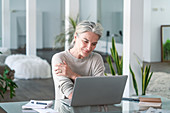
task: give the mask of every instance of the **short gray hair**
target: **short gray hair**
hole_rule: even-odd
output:
[[[92,32],[98,35],[100,39],[100,37],[101,37],[103,32],[103,28],[102,28],[101,24],[92,22],[87,20],[85,20],[81,22],[76,26],[76,28],[75,32],[79,34],[86,32]]]
[[[92,32],[98,35],[99,36],[99,40],[103,33],[103,28],[100,23],[95,23],[91,21],[85,20],[83,21],[78,24],[77,25],[75,31],[75,33],[80,34],[87,32]],[[74,45],[74,41],[75,43],[74,39],[74,37],[71,43],[70,47],[71,49]]]

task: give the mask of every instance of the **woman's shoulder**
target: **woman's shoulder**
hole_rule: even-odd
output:
[[[62,51],[62,52],[55,53],[52,57],[51,62],[54,63],[59,63],[63,61],[64,59],[65,61],[66,51]]]
[[[64,59],[66,56],[66,51],[62,51],[62,52],[55,53],[52,57],[52,60],[57,61],[55,60],[61,61],[59,60],[64,60]]]
[[[99,54],[100,53],[95,52],[92,52],[92,58],[97,59],[95,58],[100,59],[103,57]]]
[[[62,51],[57,53],[56,53],[52,56],[55,57],[60,57],[66,54],[66,51]]]

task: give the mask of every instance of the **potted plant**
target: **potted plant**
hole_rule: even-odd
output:
[[[151,66],[152,65],[145,65],[145,67],[143,63],[142,65],[137,58],[138,65],[139,63],[142,78],[142,95],[145,95],[146,94],[146,90],[149,83],[153,74],[153,72],[150,72]],[[137,83],[135,74],[132,69],[131,65],[129,65],[130,72],[132,76],[133,86],[135,90],[137,97],[139,95],[138,88],[138,83]]]
[[[73,18],[69,17],[69,20],[70,26],[65,32],[61,32],[60,34],[56,36],[54,44],[57,45],[55,44],[60,43],[62,47],[64,47],[65,41],[65,36],[68,35],[69,35],[69,41],[68,39],[69,43],[69,45],[74,37],[74,33],[76,28],[77,23],[78,25],[79,20],[79,16],[78,14],[75,21]]]
[[[123,55],[120,59],[118,53],[116,49],[114,37],[112,37],[112,48],[110,48],[111,54],[111,56],[109,56],[106,58],[107,62],[109,65],[110,71],[112,75],[116,75],[116,71],[114,70],[117,70],[117,74],[120,75],[122,75],[123,65]],[[112,61],[113,60],[116,65],[116,68],[114,68]],[[105,75],[107,75],[106,73]]]
[[[111,56],[109,56],[106,58],[107,62],[109,65],[110,71],[112,75],[116,75],[116,71],[115,70],[117,70],[117,74],[120,75],[122,75],[123,69],[123,54],[121,58],[120,59],[116,49],[114,37],[112,37],[112,48],[110,50],[111,52]],[[145,65],[145,66],[138,61],[140,60],[137,60],[137,61],[140,66],[141,73],[142,79],[142,95],[145,95],[146,93],[146,89],[149,83],[152,76],[153,72],[150,72],[151,65]],[[138,94],[139,96],[138,87],[138,86],[135,75],[130,65],[129,66],[130,72],[132,75],[133,86],[135,90],[137,96]],[[115,69],[113,65],[112,60],[113,60],[116,66],[116,69]],[[106,73],[105,75],[107,75]]]
[[[3,74],[0,75],[0,94],[2,98],[4,98],[4,94],[8,91],[9,88],[10,94],[10,98],[14,98],[12,97],[15,96],[15,88],[17,88],[18,87],[16,83],[13,81],[11,80],[13,80],[14,70],[11,70],[6,64],[3,68],[3,66],[0,67],[1,69],[4,68]]]

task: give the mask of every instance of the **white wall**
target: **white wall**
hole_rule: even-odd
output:
[[[144,23],[143,34],[143,60],[149,62],[151,61],[151,9],[150,11],[151,7],[151,0],[144,0],[144,21],[143,25]]]
[[[80,19],[83,20],[87,20],[87,19],[92,21],[97,22],[97,0],[80,0],[80,16],[81,14]]]
[[[114,34],[119,34],[119,30],[123,30],[123,0],[101,0],[101,7],[100,12],[101,10],[100,19],[101,19],[100,21],[104,29],[102,38],[100,39],[99,43],[96,48],[95,50],[97,51],[106,52],[106,43],[103,43],[101,47],[101,43],[104,41],[108,40],[108,44],[107,51],[110,55],[110,52],[111,54],[110,49],[112,46],[112,36],[114,36],[116,43],[116,47],[119,55],[122,56],[123,51],[123,47],[122,43],[117,43],[117,39],[120,40],[124,40],[119,38],[124,38],[122,37],[115,37]],[[108,31],[110,32],[110,36],[108,37],[106,37],[106,32]]]
[[[40,24],[40,21],[42,21],[42,26],[38,26],[37,31],[38,32],[41,32],[41,30],[43,34],[41,35],[38,33],[36,34],[39,36],[41,36],[43,37],[43,41],[42,40],[37,38],[37,42],[43,42],[42,46],[42,48],[50,48],[54,47],[54,40],[57,34],[58,35],[61,31],[61,5],[60,1],[62,0],[49,0],[51,1],[45,0],[37,0],[37,15],[39,15],[38,19],[36,20],[38,21],[37,24]],[[11,11],[23,11],[23,13],[26,9],[26,1],[24,0],[10,0],[10,5],[11,15],[14,15],[15,13]],[[12,26],[11,30],[13,30],[10,32],[17,32],[16,29],[15,27],[15,30]],[[16,45],[12,45],[12,48],[16,49],[17,48]],[[25,43],[25,40],[22,39],[21,43]],[[42,13],[42,20],[41,18],[39,19],[40,15],[41,17],[41,11]],[[15,39],[12,37],[11,35],[11,39]],[[13,22],[12,19],[11,22]],[[1,30],[0,32],[1,33]],[[1,34],[0,35],[1,37]]]
[[[10,45],[12,41],[10,40],[11,34],[11,28],[10,30],[11,26],[10,21],[11,21],[10,10],[10,0],[2,0],[2,47],[10,48]]]
[[[143,15],[144,17],[143,13],[144,9],[143,4],[144,4],[143,0],[137,0],[139,1],[133,0],[132,0],[133,2],[131,4],[132,6],[131,11],[132,9],[131,14],[131,20],[130,24],[131,22],[130,28],[131,26],[130,33],[130,65],[131,65],[133,69],[135,74],[136,74],[137,83],[138,83],[139,94],[141,94],[141,90],[142,86],[141,87],[142,82],[141,79],[142,81],[142,76],[139,74],[141,74],[139,64],[138,64],[136,59],[138,56],[139,60],[142,60],[143,54]],[[126,36],[123,37],[126,38]],[[131,81],[130,85],[132,83]],[[142,61],[141,64],[143,63]],[[131,91],[130,93],[132,93]],[[131,86],[132,88],[132,85]]]
[[[10,6],[11,10],[26,10],[26,0],[10,0]]]
[[[163,25],[170,25],[170,6],[169,8],[170,1],[168,0],[152,0],[151,11],[152,9],[151,16],[151,43],[152,41],[151,46],[151,62],[160,61],[161,61],[161,45],[160,41],[161,43],[160,32],[160,26]],[[158,10],[153,10],[156,9]]]
[[[54,43],[54,40],[57,34],[58,35],[61,31],[61,19],[60,10],[61,8],[60,3],[61,5],[60,0],[37,0],[37,11],[42,11],[43,13],[43,47],[46,48],[52,48]]]
[[[160,62],[161,60],[161,43],[160,30],[160,26],[163,25],[170,25],[170,7],[169,8],[170,1],[168,0],[144,0],[146,1],[148,6],[147,7],[147,13],[144,13],[148,16],[147,19],[145,17],[145,22],[144,20],[146,26],[144,27],[148,30],[145,30],[144,37],[144,52],[143,50],[144,57],[144,61],[151,62]]]
[[[140,72],[140,68],[138,62],[136,61],[136,57],[142,59],[143,53],[143,17],[144,5],[144,1],[142,0],[126,0],[124,4],[124,22],[123,26],[124,30],[124,34],[123,41],[124,41],[123,46],[123,73],[124,75],[128,75],[128,79],[126,85],[124,93],[124,96],[130,96],[133,94],[135,94],[132,83],[132,77],[130,73],[129,66],[130,64],[132,68],[132,69],[135,74],[138,85],[139,95],[141,95],[141,89],[142,77]]]
[[[101,24],[102,24],[104,28],[103,37],[101,40],[106,40],[106,31],[110,31],[111,36],[114,33],[118,34],[118,30],[122,30],[123,28],[123,0],[101,0]],[[111,43],[111,38],[109,40]]]

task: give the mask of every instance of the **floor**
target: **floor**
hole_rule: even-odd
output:
[[[170,62],[155,62],[153,63],[144,63],[147,64],[151,64],[151,71],[156,72],[163,72],[170,73]]]
[[[28,101],[32,99],[39,100],[54,100],[54,90],[53,79],[51,78],[47,79],[40,79],[24,80],[15,80],[15,81],[18,86],[18,88],[16,88],[16,92],[15,94],[16,96],[11,99],[10,97],[9,99],[9,93],[8,91],[5,95],[5,98],[0,100],[0,102],[11,102],[24,101]]]
[[[51,100],[55,98],[54,93],[54,88],[53,79],[51,78],[47,79],[41,79],[23,80],[15,80],[18,86],[18,87],[16,90],[16,95],[14,98],[10,99],[9,96],[9,92],[4,95],[7,95],[5,99],[0,99],[1,102],[7,102],[24,101],[29,101],[30,99],[47,100]],[[163,72],[170,73],[170,62],[158,62],[156,63],[144,63],[147,64],[151,64],[151,71],[156,72]],[[53,54],[54,54],[61,51],[63,50],[61,49],[56,50],[52,49],[44,49],[42,50],[37,50],[37,55],[42,58],[47,60],[50,64]],[[12,54],[25,54],[25,50],[21,49],[23,50],[12,50]],[[101,53],[103,57],[104,63],[105,61],[106,72],[109,72],[109,68],[107,63],[106,62],[106,55]]]

